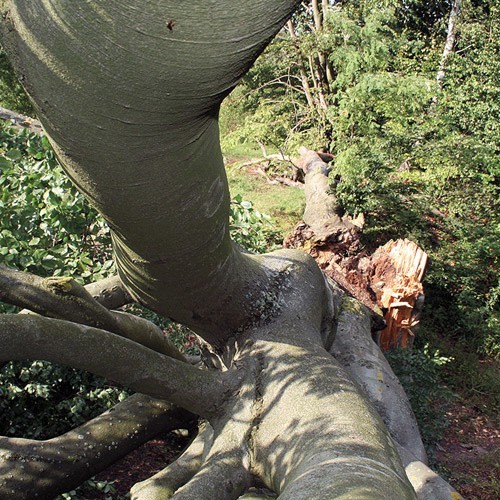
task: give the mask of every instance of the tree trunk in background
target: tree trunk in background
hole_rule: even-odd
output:
[[[312,112],[316,111],[316,105],[313,98],[306,71],[304,65],[302,54],[299,47],[297,43],[294,25],[290,19],[287,23],[287,27],[293,44],[295,47],[297,55],[297,59],[296,63],[299,70],[301,81],[302,88],[306,97],[307,103]]]
[[[445,76],[446,67],[446,63],[449,56],[452,53],[456,38],[457,30],[457,23],[460,12],[460,0],[454,0],[451,9],[448,25],[447,36],[440,62],[439,69],[437,73],[436,80],[437,81],[439,90],[442,90]]]

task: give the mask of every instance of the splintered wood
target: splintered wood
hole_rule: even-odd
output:
[[[414,336],[412,329],[419,323],[424,298],[422,281],[427,264],[427,254],[413,242],[406,240],[391,241],[379,248],[371,256],[359,251],[364,218],[360,217],[353,219],[347,215],[341,215],[335,194],[331,189],[328,178],[329,167],[327,162],[332,160],[332,156],[316,152],[303,147],[300,151],[301,157],[294,162],[305,173],[306,208],[302,220],[284,241],[285,248],[299,248],[311,255],[325,274],[329,276],[347,291],[372,310],[375,326],[380,318],[378,309],[382,311],[386,324],[385,328],[378,334],[379,345],[383,351],[397,347],[405,348],[412,345]]]
[[[386,327],[380,332],[378,341],[382,351],[398,347],[405,348],[412,345],[414,336],[412,329],[419,323],[424,297],[422,281],[428,261],[427,254],[416,244],[406,239],[404,240],[390,241],[374,253],[371,257],[372,272],[371,279],[371,288],[375,292],[379,306],[385,313]]]

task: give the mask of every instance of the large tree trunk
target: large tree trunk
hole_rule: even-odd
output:
[[[241,253],[231,242],[228,232],[229,197],[219,144],[217,116],[220,104],[300,2],[292,0],[197,0],[187,1],[103,0],[96,2],[61,0],[1,0],[2,44],[8,51],[66,172],[106,218],[112,228],[115,254],[125,301],[129,296],[156,311],[190,326],[212,347],[212,362],[220,367],[219,371],[190,366],[169,346],[157,341],[153,327],[144,327],[146,335],[137,334],[140,324],[103,309],[101,288],[97,285],[90,294],[65,278],[42,280],[0,268],[2,299],[46,315],[5,315],[0,318],[0,360],[41,358],[61,362],[107,376],[151,397],[164,399],[206,419],[206,429],[178,463],[134,489],[133,498],[236,499],[252,486],[266,486],[284,499],[381,498],[416,498],[391,435],[351,374],[330,353],[339,312],[333,292],[313,259],[300,251],[286,250],[260,256]],[[135,423],[134,409],[118,435],[111,429],[60,437],[60,443],[2,440],[0,497],[50,498],[81,480],[88,461],[101,465],[116,457],[116,437],[127,442]],[[156,426],[158,406],[148,401],[137,427],[150,429]],[[64,463],[64,481],[54,472]],[[100,456],[94,456],[89,445],[99,446]]]

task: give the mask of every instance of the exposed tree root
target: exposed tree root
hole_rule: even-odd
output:
[[[51,499],[58,494],[72,489],[113,463],[126,454],[162,432],[192,425],[193,415],[164,401],[155,400],[143,395],[136,394],[80,427],[53,439],[41,441],[13,438],[0,437],[0,498],[31,499]]]
[[[202,461],[212,443],[213,433],[213,429],[207,423],[180,457],[164,469],[146,480],[135,484],[131,490],[131,500],[159,500],[171,498],[177,490],[189,481],[200,469],[202,465]]]
[[[237,460],[237,452],[231,456],[219,457],[215,455],[206,461],[192,479],[175,493],[172,498],[176,500],[212,500],[215,498],[222,500],[235,500],[248,488],[249,478],[248,473]]]

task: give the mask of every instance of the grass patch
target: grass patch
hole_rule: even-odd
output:
[[[245,199],[251,201],[257,210],[270,216],[278,231],[284,236],[290,232],[293,228],[302,218],[305,206],[305,200],[304,191],[298,188],[277,184],[268,184],[265,179],[250,173],[244,169],[229,165],[227,168],[227,172],[230,190],[232,199],[239,194]]]

